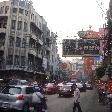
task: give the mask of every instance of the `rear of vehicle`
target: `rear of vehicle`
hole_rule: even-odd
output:
[[[86,92],[86,86],[84,84],[80,83],[76,83],[77,86],[81,93],[82,92]]]
[[[58,87],[53,83],[48,83],[46,86],[46,90],[45,88],[46,93],[50,94],[54,94],[57,93],[58,89]]]
[[[87,82],[84,84],[86,84],[86,88],[90,90],[92,90],[93,89],[93,85],[91,83]]]
[[[30,105],[31,107],[32,101],[32,94],[34,89],[32,88],[34,87],[19,86],[7,86],[1,91],[0,96],[0,108],[3,110],[20,110],[24,112],[28,112]]]
[[[71,85],[64,85],[61,89],[58,94],[59,94],[59,97],[64,96],[72,96],[73,95],[73,91],[71,89]]]
[[[59,83],[57,86],[58,90],[58,93],[60,91],[64,84],[63,83]]]

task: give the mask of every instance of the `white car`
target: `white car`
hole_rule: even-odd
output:
[[[81,92],[84,91],[82,92],[86,92],[86,87],[81,83],[80,82],[76,83],[76,84],[78,88]]]
[[[62,83],[60,83],[56,86],[58,87],[58,91],[60,91],[64,84]]]

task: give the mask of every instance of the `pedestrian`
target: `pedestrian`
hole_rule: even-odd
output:
[[[78,89],[76,84],[74,84],[74,101],[73,112],[76,112],[76,109],[78,109],[78,112],[82,112],[82,108],[81,110],[79,99],[80,99],[80,93],[79,89]]]

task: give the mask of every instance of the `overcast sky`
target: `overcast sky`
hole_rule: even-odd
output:
[[[74,34],[78,32],[77,31],[82,29],[87,29],[89,25],[92,25],[93,27],[93,29],[98,29],[98,27],[101,27],[104,22],[104,16],[102,19],[102,13],[103,13],[97,3],[96,0],[32,0],[34,4],[33,5],[36,10],[39,14],[43,16],[48,23],[49,28],[54,32],[55,32],[59,33],[57,34],[64,33],[65,36],[71,36],[76,35]],[[102,6],[104,11],[106,12],[106,8],[108,8],[109,2],[109,0],[98,0],[99,4],[102,2],[105,4]]]

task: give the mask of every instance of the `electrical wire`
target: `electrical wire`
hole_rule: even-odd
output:
[[[97,3],[101,10],[102,10],[103,14],[107,16],[107,15],[101,6],[97,0],[96,1]]]

